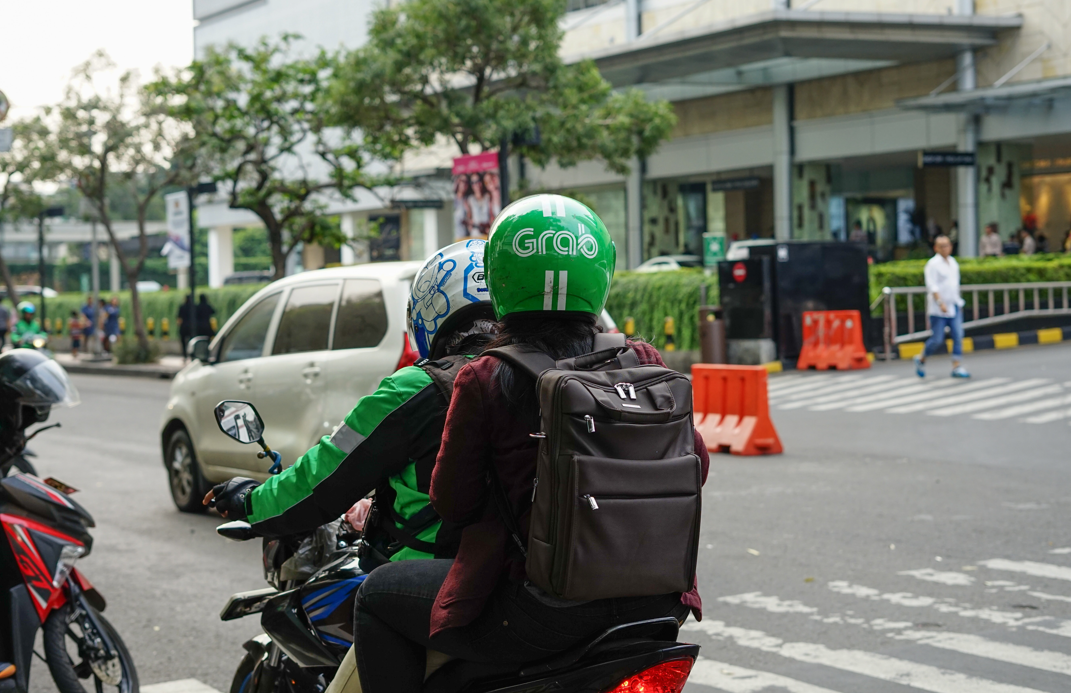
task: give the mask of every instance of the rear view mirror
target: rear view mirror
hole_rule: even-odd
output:
[[[263,438],[264,424],[258,412],[252,404],[242,401],[221,401],[215,408],[215,416],[220,429],[228,436],[244,444],[259,442]]]
[[[188,344],[188,352],[192,359],[205,363],[209,362],[210,353],[209,348],[210,338],[206,336],[199,336],[190,340]]]

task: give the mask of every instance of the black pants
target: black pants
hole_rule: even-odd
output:
[[[0,351],[4,347],[6,340],[7,330],[0,330]]]
[[[361,586],[355,604],[355,649],[361,684],[365,693],[418,693],[422,689],[426,649],[432,649],[460,659],[479,662],[527,662],[542,659],[568,649],[617,624],[672,615],[682,619],[687,612],[678,594],[653,597],[597,600],[576,606],[557,608],[540,601],[523,586],[503,579],[479,617],[468,625],[443,631],[429,638],[429,624],[433,604],[451,566],[451,560],[410,560],[385,565],[373,571]]]

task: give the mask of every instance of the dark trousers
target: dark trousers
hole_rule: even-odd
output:
[[[189,332],[180,332],[180,339],[183,359],[187,358],[188,352],[188,344],[192,336]]]
[[[7,330],[0,330],[0,350],[2,350],[5,345],[7,333]]]
[[[436,650],[455,658],[478,662],[529,662],[552,656],[592,638],[612,625],[672,615],[682,620],[687,613],[678,594],[649,597],[598,600],[571,607],[553,607],[537,599],[522,585],[503,579],[478,618],[466,626],[444,630],[429,638],[429,626],[432,607],[453,561],[436,559],[400,561],[376,568],[362,584],[355,603],[355,647],[360,680],[365,693],[418,693],[422,689],[426,649]]]

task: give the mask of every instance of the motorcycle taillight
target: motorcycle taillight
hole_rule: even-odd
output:
[[[399,370],[405,367],[410,366],[420,360],[420,354],[412,348],[407,333],[403,333],[403,351],[397,364],[395,370]]]
[[[690,673],[693,663],[691,658],[676,660],[672,660],[660,663],[625,679],[606,693],[681,693]]]

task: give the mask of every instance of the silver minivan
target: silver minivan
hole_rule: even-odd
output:
[[[268,464],[251,450],[222,434],[216,426],[213,407],[223,399],[248,400],[255,405],[266,423],[266,441],[281,454],[286,467],[339,424],[361,397],[374,391],[381,380],[412,359],[406,332],[405,309],[411,283],[421,262],[393,262],[357,265],[302,273],[271,283],[248,300],[209,343],[197,345],[198,356],[175,377],[161,424],[161,444],[173,500],[180,511],[202,511],[201,499],[210,485],[237,476],[266,479]]]

